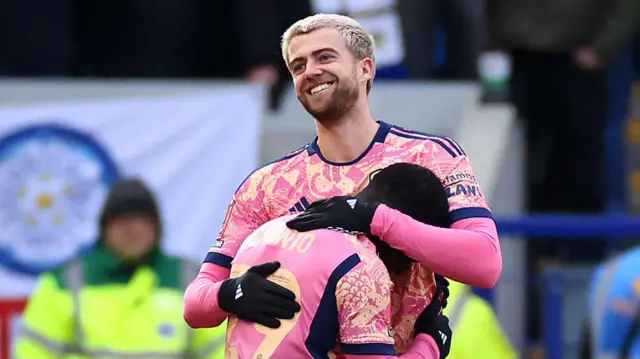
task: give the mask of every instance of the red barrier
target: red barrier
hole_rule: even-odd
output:
[[[13,322],[21,315],[25,308],[27,301],[25,300],[11,299],[13,300],[0,300],[0,359],[11,359],[11,352],[12,338],[17,333],[13,333]]]

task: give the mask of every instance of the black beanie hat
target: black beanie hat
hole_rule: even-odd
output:
[[[160,218],[158,206],[154,195],[150,189],[141,180],[134,178],[118,180],[112,187],[103,206],[100,218],[100,228],[102,232],[109,221],[117,216],[129,214],[145,214],[155,219],[159,228]],[[157,231],[160,232],[160,227]]]

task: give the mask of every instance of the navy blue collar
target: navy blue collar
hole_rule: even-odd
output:
[[[317,154],[322,161],[328,164],[335,166],[345,166],[352,165],[358,162],[364,158],[373,147],[375,143],[384,143],[386,139],[387,135],[392,127],[392,125],[382,121],[376,121],[380,126],[373,139],[364,152],[354,160],[347,162],[334,162],[330,161],[323,156],[318,146],[318,136],[307,146],[307,150],[310,156]]]

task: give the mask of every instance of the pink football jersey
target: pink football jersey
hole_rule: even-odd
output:
[[[471,167],[470,161],[458,144],[448,138],[420,133],[380,122],[380,128],[368,149],[357,159],[349,163],[332,163],[323,157],[317,145],[317,139],[305,146],[280,159],[257,170],[244,181],[232,199],[219,236],[204,261],[228,268],[245,238],[264,223],[287,214],[303,211],[313,201],[339,195],[352,194],[364,184],[372,172],[400,162],[419,164],[433,171],[442,181],[448,194],[452,223],[464,219],[478,217],[490,218],[491,214]],[[415,264],[410,274],[394,279],[395,285],[392,294],[392,319],[397,353],[405,353],[413,343],[413,329],[416,318],[429,303],[435,287],[434,274],[419,264]]]
[[[292,320],[283,320],[280,328],[274,329],[230,317],[227,331],[227,358],[233,359],[272,358],[294,358],[298,359],[326,357],[335,357],[334,349],[337,343],[340,353],[348,354],[395,355],[394,342],[391,326],[391,293],[392,283],[386,268],[376,254],[374,245],[367,239],[329,230],[319,230],[302,233],[287,229],[285,222],[293,216],[286,216],[266,223],[249,236],[240,247],[232,264],[231,277],[240,276],[252,266],[275,260],[281,262],[281,268],[268,279],[293,291],[302,309]]]

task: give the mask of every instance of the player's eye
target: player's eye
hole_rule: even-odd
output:
[[[319,61],[324,62],[328,61],[334,58],[334,56],[330,54],[321,54],[318,58]]]
[[[302,64],[296,64],[292,67],[292,71],[295,73],[298,73],[304,70],[304,65]]]

